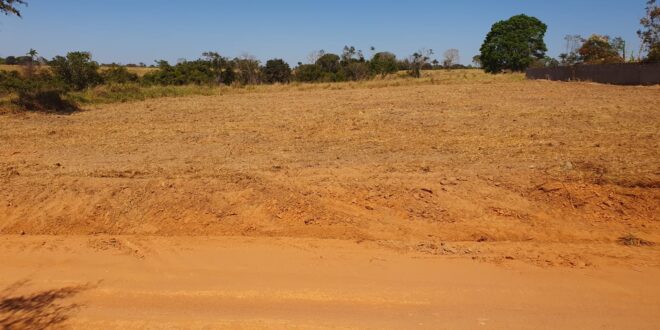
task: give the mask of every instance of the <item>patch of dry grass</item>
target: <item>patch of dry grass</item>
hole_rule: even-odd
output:
[[[638,237],[632,234],[628,234],[628,235],[620,237],[618,240],[619,244],[621,244],[627,246],[635,247],[648,246],[653,246],[656,244],[655,243]]]
[[[148,73],[159,69],[155,68],[143,67],[126,67],[127,71],[136,74],[141,77]],[[0,65],[0,71],[14,71],[23,72],[24,68],[20,65],[8,65],[2,64],[4,65]],[[45,71],[51,69],[46,65],[35,66],[39,69]],[[106,70],[110,67],[105,66],[101,66],[100,71]]]

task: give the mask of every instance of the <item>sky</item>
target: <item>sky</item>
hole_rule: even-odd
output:
[[[159,58],[174,62],[180,59],[197,59],[203,51],[216,51],[224,56],[233,57],[248,53],[263,61],[273,58],[282,58],[293,65],[299,62],[306,63],[310,53],[316,50],[339,53],[345,45],[352,45],[370,55],[370,47],[395,53],[399,57],[405,57],[420,49],[432,49],[440,61],[445,50],[455,48],[459,50],[462,64],[469,64],[479,49],[492,24],[521,13],[536,17],[548,25],[545,40],[549,50],[548,55],[555,57],[565,50],[564,36],[568,34],[621,36],[627,41],[629,50],[639,51],[639,41],[635,32],[640,28],[639,21],[644,15],[645,0],[496,0],[447,1],[341,0],[327,1],[297,0],[263,1],[255,0],[228,1],[220,0],[27,0],[29,6],[22,8],[23,18],[0,15],[0,57],[25,54],[32,47],[48,59],[72,51],[90,51],[96,61],[103,63],[152,63]]]

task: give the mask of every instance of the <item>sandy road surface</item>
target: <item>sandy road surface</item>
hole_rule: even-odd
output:
[[[323,328],[567,328],[654,329],[660,321],[660,270],[656,268],[627,269],[606,267],[579,270],[566,268],[543,269],[516,262],[499,265],[412,252],[402,253],[369,245],[329,240],[222,238],[66,237],[35,237],[5,236],[0,239],[0,288],[0,323],[16,325],[46,325],[79,328],[160,328],[165,327],[206,328],[221,327],[266,328],[300,327]]]

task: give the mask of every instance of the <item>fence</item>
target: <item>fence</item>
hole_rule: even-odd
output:
[[[660,84],[660,63],[652,64],[625,63],[624,64],[581,65],[549,68],[531,68],[526,71],[527,79],[541,79],[557,81],[588,81],[600,83],[620,85],[649,85]]]

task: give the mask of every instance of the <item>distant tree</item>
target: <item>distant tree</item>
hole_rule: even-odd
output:
[[[0,0],[0,13],[4,13],[6,15],[15,15],[19,17],[21,17],[21,12],[17,9],[17,5],[27,5],[27,2],[24,0]]]
[[[409,58],[405,58],[405,59],[397,61],[397,69],[401,71],[410,71],[412,67],[411,63]]]
[[[209,51],[202,53],[202,59],[207,61],[215,77],[215,80],[217,84],[223,83],[223,75],[226,70],[232,70],[228,60],[220,55],[220,54],[216,52]]]
[[[563,38],[566,42],[566,47],[565,52],[559,55],[561,65],[574,65],[580,62],[581,58],[579,53],[579,49],[585,41],[580,35],[567,35]]]
[[[242,56],[234,59],[234,68],[237,73],[237,81],[244,85],[256,84],[260,83],[260,78],[261,73],[260,68],[260,63],[254,56],[247,54],[243,54]]]
[[[5,59],[5,64],[10,65],[14,65],[18,64],[18,62],[15,56],[7,56]]]
[[[319,65],[315,64],[302,64],[297,67],[294,71],[294,76],[297,81],[306,82],[315,82],[320,81],[323,75],[323,71]]]
[[[544,36],[548,26],[536,18],[521,14],[504,21],[497,22],[492,27],[481,47],[481,58],[482,65],[486,72],[493,73],[498,73],[504,70],[523,71],[532,64],[535,60],[544,58],[547,48],[544,42]]]
[[[377,52],[372,58],[370,62],[370,66],[373,73],[380,75],[383,77],[389,74],[394,73],[398,71],[397,62],[396,56],[392,53],[388,52]]]
[[[409,73],[411,77],[417,78],[421,78],[421,70],[427,65],[431,55],[433,55],[433,51],[431,48],[427,50],[421,50],[417,52],[410,56],[409,60],[410,66]]]
[[[59,56],[55,57],[49,64],[56,78],[63,82],[70,88],[77,90],[81,90],[98,84],[102,82],[102,79],[98,71],[99,67],[98,63],[92,60],[91,52],[70,52],[65,57]]]
[[[611,38],[610,43],[614,50],[616,50],[619,54],[621,58],[625,61],[626,55],[626,41],[621,37],[616,37],[612,39]]]
[[[322,50],[317,51],[313,51],[307,56],[308,64],[315,64],[319,58],[325,55],[325,51],[321,49]]]
[[[446,68],[450,68],[454,65],[460,63],[459,50],[455,49],[450,49],[446,51],[445,51],[443,55],[443,66]]]
[[[39,65],[38,58],[38,53],[35,49],[31,49],[27,52],[26,56],[28,56],[30,60],[23,64],[25,69],[25,74],[28,79],[33,77],[35,73],[35,65]]]
[[[354,62],[364,62],[365,60],[363,53],[361,50],[357,50],[354,46],[345,46],[343,50],[342,54],[340,58],[340,61],[342,65],[347,65]]]
[[[291,70],[288,64],[284,60],[280,59],[272,59],[267,61],[265,66],[262,70],[264,74],[265,81],[269,83],[288,83],[290,80]]]
[[[646,62],[660,62],[660,7],[656,4],[656,0],[647,0],[646,14],[647,15],[640,20],[642,27],[637,33],[641,40],[641,52],[646,52]]]
[[[531,67],[557,67],[561,64],[560,63],[557,59],[547,56],[543,57],[545,58],[535,60],[530,66]]]
[[[342,80],[348,80],[355,81],[364,80],[370,78],[371,74],[370,65],[363,60],[361,61],[355,61],[347,64],[342,67],[342,73],[344,74],[338,76],[337,80],[341,81]]]
[[[481,67],[482,65],[481,61],[481,57],[480,55],[476,55],[472,57],[472,63],[473,63],[475,67]]]
[[[115,64],[112,64],[106,68],[100,73],[104,83],[122,84],[127,83],[138,82],[139,78],[137,74],[129,72],[126,67]]]
[[[607,36],[593,35],[587,39],[579,50],[579,53],[584,63],[591,64],[597,64],[620,63],[624,61],[612,44]]]
[[[315,64],[319,66],[323,71],[331,73],[337,73],[340,68],[340,58],[337,54],[325,53],[316,60]]]

